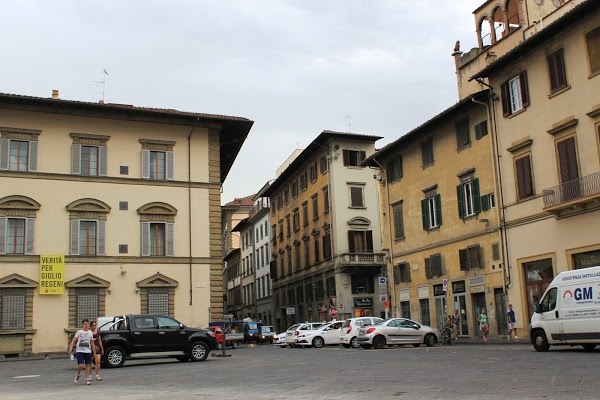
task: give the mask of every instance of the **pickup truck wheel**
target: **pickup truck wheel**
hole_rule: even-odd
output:
[[[193,343],[190,350],[190,358],[194,361],[204,361],[208,356],[210,350],[207,344],[203,342],[199,341],[194,343]]]
[[[533,335],[532,339],[532,343],[536,351],[540,352],[544,352],[548,350],[550,346],[547,340],[545,333],[541,330],[537,330]]]
[[[111,346],[106,349],[104,357],[105,365],[110,368],[116,368],[120,367],[124,364],[126,356],[124,349],[118,346]]]

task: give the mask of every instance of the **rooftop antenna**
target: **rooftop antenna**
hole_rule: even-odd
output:
[[[350,115],[346,115],[345,118],[346,119],[348,120],[348,131],[350,134],[351,130],[351,117]]]
[[[105,100],[105,91],[106,77],[109,75],[105,68],[103,71],[102,80],[100,81],[93,81],[93,82],[102,84],[102,98],[101,103],[104,104]]]

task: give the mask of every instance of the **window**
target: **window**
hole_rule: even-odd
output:
[[[140,289],[141,311],[142,314],[155,314],[173,317],[175,312],[174,306],[175,302],[175,291],[178,286],[178,282],[171,278],[160,273],[157,273],[137,283],[137,287]],[[174,327],[176,323],[166,317],[163,322]],[[160,317],[157,323],[161,324]],[[176,329],[179,329],[178,324]],[[232,295],[233,299],[236,297]]]
[[[410,271],[410,265],[407,263],[399,263],[398,265],[394,267],[394,281],[397,285],[399,283],[411,282]]]
[[[283,241],[283,220],[279,220],[278,223],[279,241]]]
[[[6,243],[5,254],[26,254],[26,226],[29,219],[23,218],[8,218],[0,220],[0,229],[2,229],[1,235],[5,234],[4,233],[3,225],[6,224],[6,235],[4,239]],[[32,254],[32,252],[28,252],[27,254]],[[30,223],[34,223],[32,219]]]
[[[305,170],[300,177],[300,189],[301,191],[305,191],[307,188],[307,174]]]
[[[97,241],[97,221],[79,220],[79,255],[96,255]]]
[[[169,294],[167,288],[148,288],[148,314],[169,315]],[[160,322],[161,317],[158,317]]]
[[[400,302],[401,314],[402,318],[406,318],[409,319],[411,318],[410,307],[410,302],[408,301],[402,301],[404,302]]]
[[[394,230],[394,239],[396,240],[404,238],[403,212],[403,202],[396,203],[392,207],[393,212]]]
[[[313,288],[312,284],[306,284],[305,286],[306,302],[312,302],[313,300]]]
[[[327,154],[323,154],[320,158],[320,170],[321,174],[325,174],[328,170],[328,161],[329,155]]]
[[[567,85],[565,66],[563,49],[561,48],[551,53],[547,56],[548,68],[550,84],[550,90],[552,94],[566,87]]]
[[[421,322],[424,326],[425,325],[431,326],[430,313],[429,303],[429,299],[420,299],[419,301],[421,318]]]
[[[336,292],[335,277],[328,277],[326,280],[326,287],[327,293],[326,291],[327,296],[336,296]]]
[[[105,255],[105,242],[106,220],[110,207],[101,201],[92,199],[80,199],[68,205],[67,208],[70,214],[70,255],[92,256],[96,255],[101,256]],[[94,207],[95,211],[89,211],[90,207]]]
[[[492,246],[492,258],[495,262],[496,261],[500,260],[500,248],[498,243],[493,243]]]
[[[290,216],[289,214],[285,216],[286,224],[286,237],[290,237],[291,235],[291,223]]]
[[[396,156],[391,160],[387,163],[386,167],[387,173],[387,179],[388,183],[391,183],[402,178],[403,174],[402,156]]]
[[[331,258],[332,257],[331,246],[331,235],[329,230],[326,230],[323,236],[323,258],[326,260]]]
[[[482,211],[486,211],[495,208],[495,197],[494,193],[489,193],[491,194],[481,195],[480,201],[481,199],[481,209]]]
[[[302,205],[302,209],[303,225],[304,227],[308,226],[309,222],[308,213],[308,202],[304,202]]]
[[[278,210],[281,210],[283,207],[283,197],[281,193],[277,198],[277,206]]]
[[[76,291],[76,321],[79,321],[80,324],[83,319],[89,319],[90,321],[94,321],[100,316],[98,307],[99,299],[99,290],[96,288],[77,288]]]
[[[23,254],[30,255],[34,254],[34,244],[35,216],[36,211],[40,208],[40,204],[34,200],[24,196],[8,196],[0,199],[0,254]]]
[[[313,220],[317,220],[319,218],[318,201],[318,195],[316,194],[312,196],[312,208]]]
[[[166,164],[166,156],[165,152],[149,151],[149,179],[154,180],[165,180]]]
[[[488,134],[488,128],[487,121],[483,121],[475,125],[475,137],[477,141]]]
[[[470,138],[470,133],[469,118],[463,118],[455,123],[455,127],[457,144],[457,149],[460,150],[470,146],[471,141]]]
[[[159,180],[174,180],[174,157],[173,148],[176,142],[168,141],[161,141],[144,139],[140,139],[140,143],[142,144],[142,179]]]
[[[160,203],[150,203],[143,206],[138,209],[141,219],[141,256],[174,256],[174,220],[177,210],[168,204]]]
[[[298,271],[301,269],[301,257],[300,244],[299,242],[294,244],[295,248],[295,270]]]
[[[549,312],[554,310],[556,306],[557,302],[557,295],[558,291],[557,288],[551,288],[546,294],[543,298],[540,303],[541,308],[541,312]]]
[[[344,149],[343,152],[343,162],[344,166],[360,166],[360,164],[366,157],[366,155],[365,151],[361,151]]]
[[[528,106],[529,106],[529,97],[526,71],[523,71],[518,75],[508,80],[501,84],[502,103],[503,115],[507,117],[520,110]]]
[[[28,157],[29,141],[19,141],[11,140],[10,143],[10,151],[9,166],[9,170],[14,171],[28,171]]]
[[[298,180],[296,179],[292,181],[291,187],[292,197],[295,198],[298,196]]]
[[[425,267],[426,276],[429,280],[434,277],[438,277],[443,275],[441,258],[441,254],[435,254],[425,259]]]
[[[577,152],[576,148],[575,137],[572,136],[564,140],[557,142],[556,145],[558,156],[560,176],[560,180],[562,184],[578,179],[579,177]],[[580,186],[575,185],[577,190]],[[568,194],[564,193],[562,194],[568,196]]]
[[[304,239],[304,267],[307,268],[310,266],[310,259],[309,242],[308,237],[305,241]]]
[[[594,76],[600,72],[600,27],[598,27],[586,34],[586,41],[590,71],[590,75]]]
[[[357,230],[348,230],[348,237],[349,251],[358,253],[365,252],[373,252],[373,239],[371,230],[365,230],[361,231]]]
[[[284,198],[285,204],[289,204],[290,200],[290,193],[289,188],[286,187],[284,191]]]
[[[373,280],[374,280],[372,275],[357,274],[355,275],[351,275],[351,290],[353,294],[361,294],[374,293],[374,284]]]
[[[26,320],[26,290],[18,288],[6,289],[2,288],[0,291],[0,308],[1,312],[0,327],[0,331],[5,330],[22,330],[26,328],[25,318]]]
[[[324,285],[322,280],[320,279],[319,278],[316,282],[316,298],[320,300],[321,299],[324,297]]]
[[[292,258],[292,253],[291,248],[288,247],[287,250],[287,257],[288,271],[288,275],[291,275],[293,271]]]
[[[313,183],[316,181],[317,177],[317,164],[315,163],[309,167],[309,175],[311,183]]]
[[[318,263],[320,260],[320,238],[317,236],[315,236],[314,239],[314,249],[315,259],[315,263]]]
[[[481,211],[481,204],[479,188],[479,179],[477,178],[462,183],[457,186],[457,196],[459,217],[464,218],[469,217],[478,213]]]
[[[533,182],[531,166],[531,159],[530,154],[522,157],[515,160],[515,168],[517,192],[517,199],[520,200],[525,199],[534,195]]]
[[[5,128],[1,128],[0,149],[0,170],[4,170],[24,172],[33,172],[37,171],[37,159],[38,137],[41,131],[35,130],[30,130]]]
[[[150,256],[165,256],[165,223],[149,223],[149,246]]]
[[[357,208],[364,208],[363,186],[349,186],[350,192],[350,207]]]
[[[276,236],[277,230],[275,223],[271,228],[272,228],[272,232],[271,236],[273,244],[277,243],[276,242],[277,234]]]
[[[434,164],[433,140],[433,137],[431,136],[423,141],[422,143],[421,141],[422,162],[423,166],[428,166]]]
[[[300,227],[299,215],[299,211],[297,207],[296,209],[293,210],[293,228],[294,232],[295,232],[299,231]]]
[[[324,211],[325,214],[329,213],[330,208],[329,197],[329,188],[327,185],[323,190]]]
[[[479,245],[475,245],[477,246],[472,246],[465,249],[459,249],[459,262],[461,271],[470,271],[468,270],[483,268],[483,265],[481,257],[481,249]]]
[[[304,298],[303,287],[301,286],[297,288],[296,289],[296,300],[297,304],[300,304],[304,302]]]
[[[442,225],[441,201],[441,197],[438,193],[421,201],[422,215],[423,229],[426,230],[432,229],[438,227]]]

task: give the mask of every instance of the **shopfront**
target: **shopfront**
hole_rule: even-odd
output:
[[[354,298],[354,317],[373,316],[373,298]]]
[[[447,314],[448,316],[447,309],[446,291],[443,290],[443,284],[439,284],[437,285],[433,285],[434,296],[436,319],[438,329],[441,329],[446,322]]]
[[[429,286],[419,286],[417,289],[418,298],[419,298],[420,322],[424,325],[432,326],[431,325],[430,303],[429,298]]]
[[[477,320],[483,308],[486,308],[485,289],[485,276],[475,276],[469,278],[469,284],[470,288],[473,320],[472,325],[474,329],[473,331],[476,336],[480,336],[482,334]]]
[[[467,303],[465,281],[461,280],[462,281],[452,282],[453,304],[453,308],[452,313],[454,310],[458,310],[460,317],[460,321],[458,334],[460,335],[469,336],[469,314],[467,307]]]
[[[539,300],[554,277],[553,261],[550,257],[545,259],[537,260],[523,263],[523,270],[525,277],[527,299],[528,311],[528,320],[533,314],[533,304],[539,301]]]

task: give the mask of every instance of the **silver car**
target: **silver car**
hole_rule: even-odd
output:
[[[398,345],[411,344],[416,347],[424,344],[428,346],[433,346],[441,340],[441,335],[438,330],[426,325],[422,325],[414,321],[403,318],[393,318],[378,322],[374,325],[360,328],[357,339],[357,343],[362,347],[366,349],[373,348],[380,349],[388,345]]]

